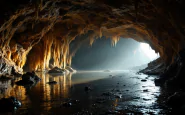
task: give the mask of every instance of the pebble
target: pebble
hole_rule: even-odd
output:
[[[84,90],[87,91],[91,91],[92,90],[91,87],[87,86],[86,86]]]
[[[140,80],[143,82],[144,82],[148,81],[145,79]]]
[[[146,90],[143,90],[143,92],[149,92],[148,89],[144,89]]]
[[[68,107],[72,106],[72,103],[68,102],[66,102],[62,104],[64,107]]]

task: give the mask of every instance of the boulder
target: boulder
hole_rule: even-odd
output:
[[[8,98],[4,98],[0,99],[0,109],[1,107],[0,112],[6,112],[11,111],[20,107],[21,106],[21,102],[19,101],[14,97],[10,97]]]
[[[13,77],[12,76],[2,75],[1,74],[0,79],[1,81],[5,81],[13,79]]]
[[[66,66],[65,70],[66,68],[68,71],[74,73],[72,72],[76,72],[76,70],[75,70],[71,67],[70,66]]]
[[[17,85],[34,85],[32,84],[36,83],[42,79],[38,77],[35,73],[36,72],[27,72],[27,73],[22,75],[22,80],[16,82]]]
[[[93,89],[91,87],[87,86],[83,89],[87,92],[90,91]]]
[[[168,96],[167,103],[167,104],[175,108],[178,108],[183,106],[184,104],[185,106],[185,92],[175,92],[174,94],[169,97]]]
[[[59,68],[58,67],[54,67],[54,68],[48,71],[48,73],[55,73],[64,74],[68,72],[68,70]]]

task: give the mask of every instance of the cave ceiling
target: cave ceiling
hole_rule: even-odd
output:
[[[79,46],[84,41],[88,39],[91,46],[94,40],[103,36],[112,39],[112,45],[114,45],[118,42],[120,38],[131,38],[137,41],[148,43],[156,52],[160,54],[162,60],[168,63],[174,62],[173,61],[174,56],[185,46],[184,38],[185,34],[184,32],[185,4],[182,0],[56,0],[36,0],[24,1],[18,0],[15,2],[10,1],[1,4],[1,18],[0,22],[1,26],[0,31],[0,58],[13,65],[18,69],[23,68],[25,64],[32,70],[44,69],[48,68],[52,58],[52,65],[60,67],[64,67],[71,64],[71,60]],[[79,45],[73,45],[77,47],[70,48],[70,43],[78,37],[82,37],[80,41],[77,41]],[[9,8],[14,2],[14,7]]]

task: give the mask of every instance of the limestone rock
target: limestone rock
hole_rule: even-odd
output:
[[[11,111],[20,107],[21,106],[21,102],[19,101],[14,97],[10,97],[8,98],[4,98],[0,99],[0,112],[4,112]]]
[[[24,85],[22,86],[27,85],[31,85],[35,83],[36,83],[41,80],[35,73],[36,72],[28,72],[22,75],[22,80],[16,82],[17,85]]]
[[[52,73],[50,74],[54,73],[58,73],[63,74],[68,73],[68,70],[59,68],[58,67],[54,67],[54,68],[48,71],[48,73]]]

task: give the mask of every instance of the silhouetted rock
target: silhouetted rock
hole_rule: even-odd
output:
[[[175,108],[179,108],[183,106],[184,104],[185,106],[185,92],[175,92],[174,94],[169,97],[168,96],[167,104]]]
[[[79,100],[71,99],[70,98],[65,101],[67,102],[62,103],[62,106],[66,107],[70,107],[74,105],[79,104],[80,101]]]
[[[35,73],[36,72],[27,72],[27,73],[22,75],[22,80],[16,82],[17,85],[31,85],[35,83],[36,83],[41,80]]]
[[[0,75],[0,80],[3,81],[10,80],[14,78],[9,76],[3,75],[1,77]]]
[[[148,81],[145,79],[140,80],[143,82],[144,82]]]
[[[48,73],[52,73],[50,74],[54,73],[57,73],[64,74],[68,72],[66,69],[62,69],[57,67],[54,67],[54,68],[48,71]]]
[[[107,100],[101,97],[96,99],[96,103],[100,103],[99,104],[107,102],[105,101]]]
[[[144,89],[146,90],[143,90],[143,92],[149,92],[148,89]]]
[[[76,72],[76,70],[75,70],[71,67],[70,66],[66,66],[66,68],[64,69],[66,69],[70,72]]]
[[[91,87],[87,86],[86,86],[84,90],[87,91],[91,91],[92,90]]]
[[[159,75],[164,71],[166,67],[163,61],[159,60],[161,59],[159,58],[155,60],[149,63],[148,62],[148,67],[147,67],[144,69],[139,71],[139,74],[141,72],[142,73],[150,75]]]
[[[11,98],[4,98],[0,99],[0,112],[6,112],[11,111],[15,109],[16,109],[21,106],[21,102],[19,101],[14,97],[9,97]]]
[[[115,98],[122,98],[122,95],[120,94],[115,94],[115,96],[114,94]]]
[[[72,103],[68,102],[67,102],[63,104],[64,107],[68,107],[72,106]]]
[[[101,94],[103,95],[101,96],[112,96],[114,94],[110,92],[105,92]]]

